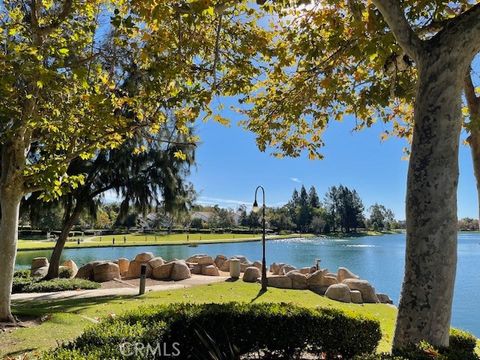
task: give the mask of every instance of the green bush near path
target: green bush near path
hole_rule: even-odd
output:
[[[290,359],[297,358],[305,350],[317,356],[325,354],[330,358],[338,358],[349,359],[356,355],[374,352],[381,338],[379,322],[356,315],[347,315],[341,311],[319,308],[311,309],[284,303],[267,303],[253,304],[237,303],[215,304],[192,304],[183,303],[164,306],[141,308],[118,318],[111,318],[90,328],[74,341],[44,355],[44,359],[57,359],[74,358],[79,355],[85,357],[93,352],[99,358],[122,358],[121,345],[126,342],[148,344],[177,344],[180,358],[194,358],[196,354],[207,354],[213,345],[220,353],[229,354],[233,351],[237,355],[254,355],[258,357],[261,353],[263,358],[277,358]],[[143,358],[145,352],[131,358]],[[205,343],[205,337],[209,338],[210,342]]]
[[[100,284],[88,280],[80,279],[61,278],[49,280],[44,280],[40,278],[30,277],[30,270],[18,270],[14,274],[12,289],[12,293],[29,293],[52,292],[83,289],[87,290],[100,288]],[[72,273],[67,271],[67,275]]]

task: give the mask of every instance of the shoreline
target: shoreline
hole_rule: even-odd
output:
[[[79,245],[65,246],[65,249],[79,249],[106,248],[137,247],[152,247],[177,245],[182,246],[196,246],[204,244],[240,243],[247,242],[259,242],[263,239],[260,237],[253,238],[241,238],[237,239],[233,238],[204,240],[180,241],[170,241],[155,243],[144,242],[131,244],[97,244],[97,243],[89,245],[88,243],[83,243],[87,245]],[[403,231],[394,230],[381,232],[377,231],[369,231],[346,234],[336,233],[332,233],[324,235],[304,234],[276,235],[278,236],[267,236],[266,241],[277,240],[283,240],[297,238],[305,238],[320,237],[333,240],[341,238],[356,238],[368,236],[375,236],[399,234]],[[54,244],[53,242],[51,247],[42,247],[18,248],[17,252],[39,251],[46,250],[53,250]]]

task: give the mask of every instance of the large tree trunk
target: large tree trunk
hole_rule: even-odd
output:
[[[23,193],[24,146],[21,140],[5,142],[0,147],[1,168],[0,183],[0,254],[1,258],[0,281],[0,322],[14,322],[10,307],[11,303],[11,293],[15,263],[18,234],[19,212],[20,204]]]
[[[402,348],[410,344],[425,340],[436,346],[448,346],[457,257],[457,199],[459,138],[461,129],[461,96],[465,66],[461,62],[458,53],[449,51],[448,47],[436,48],[432,47],[419,63],[419,81],[415,105],[414,132],[408,175],[406,207],[407,237],[405,274],[400,301],[394,340],[394,348]]]
[[[50,258],[50,262],[48,271],[46,279],[51,279],[58,278],[60,262],[61,256],[67,240],[69,234],[74,225],[77,221],[80,215],[81,211],[81,206],[77,203],[73,211],[70,215],[66,217],[63,223],[61,232],[56,242],[54,249]]]

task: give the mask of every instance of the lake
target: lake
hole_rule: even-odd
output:
[[[321,267],[335,271],[340,266],[346,267],[372,283],[379,292],[387,293],[398,304],[403,276],[405,245],[405,234],[394,234],[393,235],[371,236],[341,239],[316,238],[302,239],[274,240],[267,242],[267,264],[274,262],[284,262],[299,267],[314,265],[316,258],[321,259]],[[452,325],[467,330],[480,337],[480,312],[478,308],[480,296],[480,233],[459,233],[458,262]],[[116,259],[120,257],[133,258],[137,253],[149,251],[168,260],[173,258],[184,259],[196,253],[204,253],[214,256],[220,254],[229,256],[244,255],[252,261],[261,259],[261,242],[247,242],[242,243],[208,244],[191,247],[179,245],[165,246],[150,246],[80,249],[68,249],[64,251],[63,258],[72,259],[79,265],[95,260],[108,259]],[[17,268],[28,268],[34,256],[50,256],[50,251],[22,251],[17,254]]]

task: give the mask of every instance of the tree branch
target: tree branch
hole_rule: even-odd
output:
[[[419,58],[423,48],[423,42],[412,29],[405,16],[399,0],[372,0],[372,2],[378,9],[394,35],[398,43],[411,58],[417,61]]]
[[[46,35],[48,34],[60,26],[64,20],[68,17],[72,9],[73,5],[73,0],[65,0],[64,4],[61,11],[58,15],[57,18],[48,25],[44,26],[37,26],[37,31],[39,35]],[[36,4],[35,0],[33,3]]]
[[[470,131],[473,131],[475,129],[480,129],[480,97],[477,97],[474,84],[472,79],[471,72],[470,67],[465,76],[464,86],[465,88],[465,96],[467,101],[467,105],[470,113]]]

